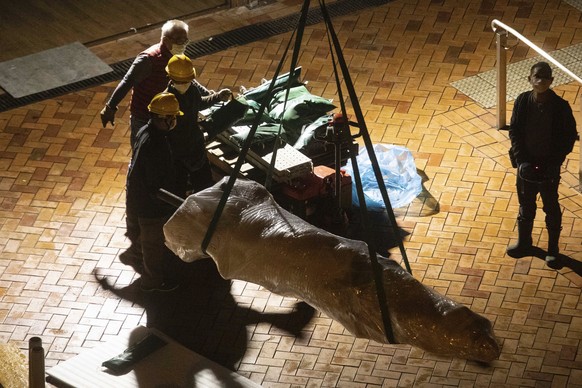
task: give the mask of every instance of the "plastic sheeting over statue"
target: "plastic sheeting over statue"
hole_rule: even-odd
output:
[[[207,250],[224,278],[248,281],[262,286],[274,293],[302,300],[339,322],[355,336],[382,342],[387,342],[375,287],[367,245],[363,242],[344,238],[315,227],[280,207],[265,188],[256,182],[238,179],[234,185]],[[500,350],[493,334],[491,324],[486,318],[424,286],[392,260],[381,257],[383,281],[394,339],[399,343],[409,344],[434,353],[485,362],[498,358]],[[184,261],[190,262],[207,256],[201,250],[201,245],[226,183],[227,177],[212,187],[187,198],[164,227],[167,245]]]

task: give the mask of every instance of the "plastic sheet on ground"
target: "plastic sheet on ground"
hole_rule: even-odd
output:
[[[413,156],[407,148],[400,146],[388,144],[377,144],[373,147],[388,194],[392,208],[404,207],[412,202],[422,191],[422,180],[416,169]],[[361,147],[360,151],[356,158],[361,179],[367,208],[374,211],[382,211],[386,209],[372,166],[366,147]],[[355,183],[352,189],[353,206],[360,207]],[[349,159],[345,168],[354,180],[353,165]]]
[[[28,379],[29,375],[27,361],[26,357],[14,343],[7,343],[5,344],[0,344],[0,386],[5,387],[24,387],[28,386]]]

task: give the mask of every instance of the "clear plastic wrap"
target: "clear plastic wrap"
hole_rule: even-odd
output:
[[[355,336],[382,342],[387,342],[377,296],[367,245],[361,241],[347,239],[318,228],[281,208],[263,186],[255,182],[238,179],[231,192],[207,250],[224,278],[248,281],[262,286],[274,293],[302,300],[339,322]],[[424,286],[392,260],[380,258],[390,320],[396,341],[416,346],[435,353],[488,362],[498,357],[499,349],[488,320],[465,307]],[[223,192],[224,179],[213,187],[188,197],[164,227],[167,246],[187,263],[207,256],[201,251],[201,244]]]

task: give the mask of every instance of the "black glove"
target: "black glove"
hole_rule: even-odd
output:
[[[104,129],[109,121],[114,127],[115,123],[114,121],[115,119],[115,114],[117,110],[117,108],[112,108],[108,105],[104,105],[106,106],[100,112],[102,124]]]
[[[221,101],[230,101],[232,97],[232,91],[231,93],[230,89],[223,89],[218,92]]]

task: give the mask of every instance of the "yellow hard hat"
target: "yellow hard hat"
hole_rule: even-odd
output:
[[[161,92],[153,97],[149,105],[148,106],[148,110],[152,113],[162,116],[182,116],[183,112],[179,108],[179,103],[174,94],[167,92]]]
[[[192,80],[196,77],[196,72],[193,66],[192,62],[190,58],[183,54],[174,55],[169,61],[166,67],[166,71],[169,77],[173,80],[179,82],[188,82]]]

